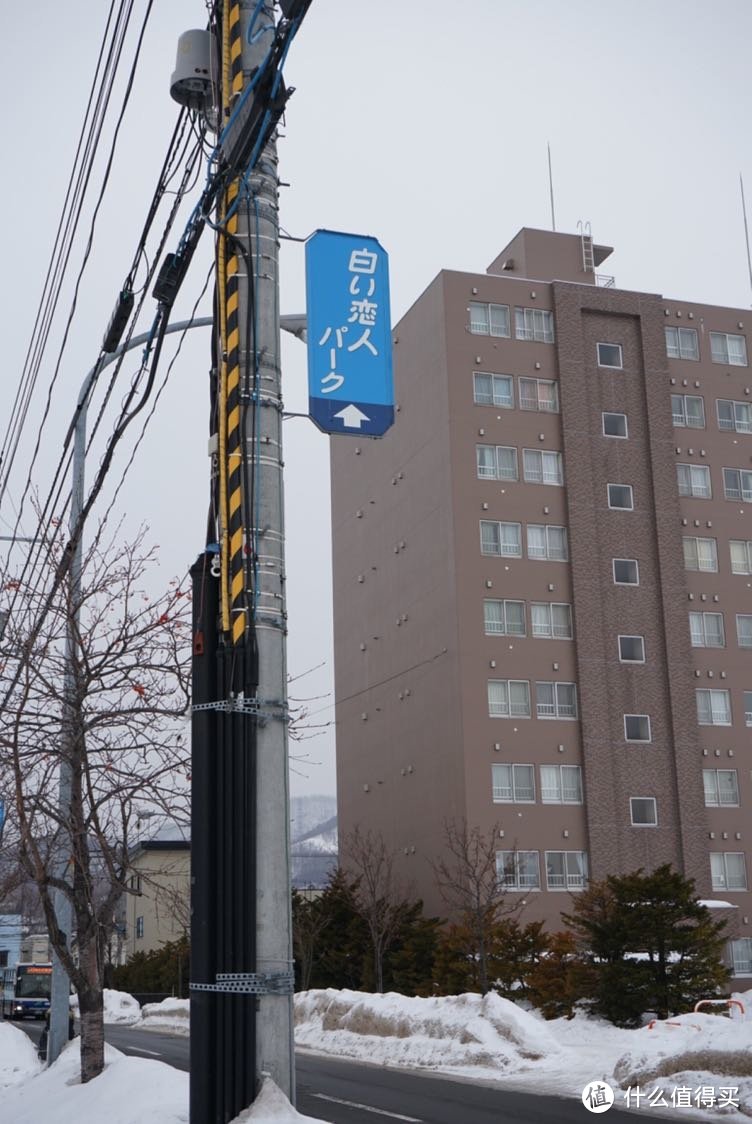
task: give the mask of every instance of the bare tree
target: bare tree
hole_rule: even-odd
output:
[[[144,531],[126,546],[98,538],[84,560],[79,605],[72,604],[70,582],[64,582],[39,630],[27,623],[38,619],[47,594],[43,577],[22,578],[15,589],[14,610],[6,626],[0,672],[0,698],[5,698],[0,733],[0,789],[12,790],[12,804],[5,832],[12,831],[23,871],[36,884],[52,944],[78,994],[81,1025],[81,1078],[84,1083],[102,1071],[104,1063],[103,984],[105,949],[121,895],[128,892],[129,852],[137,813],[135,803],[187,818],[189,754],[181,718],[188,709],[190,656],[190,596],[175,583],[153,601],[143,586],[156,554],[144,546]],[[61,892],[72,904],[75,946],[58,927],[54,907],[55,892]],[[66,763],[71,779],[71,799],[62,806],[58,798],[61,761]],[[75,618],[79,621],[72,665],[66,657],[66,629]]]
[[[445,822],[444,827],[445,854],[431,864],[440,893],[466,937],[466,954],[476,961],[478,972],[478,982],[483,995],[489,990],[489,959],[492,946],[494,929],[504,916],[517,915],[522,907],[522,902],[511,898],[497,868],[498,827],[495,826],[485,833],[478,827],[469,828],[465,820]]]
[[[377,992],[383,992],[383,971],[385,954],[397,933],[405,915],[405,896],[400,890],[394,872],[394,853],[387,846],[381,834],[369,831],[363,834],[357,827],[343,839],[341,850],[344,866],[354,879],[353,890],[354,907],[367,926],[373,959],[374,982]]]
[[[321,897],[306,897],[304,893],[294,889],[292,901],[293,931],[293,942],[296,961],[299,966],[301,990],[309,990],[314,960],[321,936],[331,921],[331,915],[325,911]]]

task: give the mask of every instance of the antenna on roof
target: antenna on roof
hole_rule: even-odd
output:
[[[552,172],[551,151],[550,142],[547,142],[548,164],[549,179],[550,199],[551,212],[552,230],[556,232],[554,201],[554,196]]]
[[[750,254],[750,243],[748,226],[743,182],[742,173],[739,174],[742,206],[744,224],[746,248],[750,283],[751,291],[752,289],[752,258]]]

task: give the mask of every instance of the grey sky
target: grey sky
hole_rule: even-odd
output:
[[[441,268],[482,271],[521,226],[550,226],[546,142],[552,149],[557,229],[574,232],[578,220],[590,220],[595,238],[616,248],[606,265],[620,286],[748,308],[750,295],[738,179],[742,172],[752,208],[752,155],[747,137],[752,6],[745,0],[542,0],[480,0],[463,6],[443,0],[315,0],[288,58],[285,79],[294,87],[280,144],[281,223],[290,234],[303,238],[319,226],[374,234],[391,253],[392,313],[397,320]],[[15,7],[4,25],[2,53],[6,86],[1,295],[4,359],[3,431],[18,380],[67,179],[107,6],[103,3],[43,1]],[[44,491],[80,384],[92,362],[137,239],[177,111],[167,92],[179,33],[205,21],[200,0],[156,0],[143,56],[45,436],[35,480]],[[130,526],[146,520],[160,548],[165,576],[184,572],[202,546],[208,493],[206,444],[208,333],[197,331],[185,345],[118,503]],[[298,418],[285,428],[291,675],[323,663],[321,670],[294,680],[291,695],[308,697],[317,722],[332,719],[328,439]],[[334,790],[333,730],[301,747],[311,758],[295,766],[293,792]],[[282,311],[304,309],[303,250],[298,243],[282,243]],[[284,394],[289,410],[306,410],[305,349],[294,340],[284,340]],[[175,315],[188,315],[211,262],[207,235]],[[30,415],[29,436],[36,432],[57,349],[50,346]],[[31,450],[25,441],[10,493],[16,502],[24,486]],[[136,361],[124,368],[114,404],[118,405]],[[77,269],[85,239],[79,236],[72,263]],[[166,348],[163,373],[174,348]],[[0,517],[13,518],[4,502]]]

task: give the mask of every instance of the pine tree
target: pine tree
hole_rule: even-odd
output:
[[[654,1011],[661,1019],[690,1008],[700,997],[717,995],[728,979],[728,971],[722,963],[724,921],[714,921],[707,907],[697,901],[694,882],[664,864],[648,875],[641,870],[622,876],[609,876],[605,881],[593,884],[576,898],[572,913],[564,916],[596,969],[595,1010],[619,1025],[636,1025],[644,1011]]]

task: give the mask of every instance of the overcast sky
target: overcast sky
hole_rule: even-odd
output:
[[[751,300],[739,187],[741,172],[752,208],[749,53],[752,40],[752,3],[741,0],[481,0],[461,5],[445,0],[315,0],[288,57],[285,78],[296,90],[289,104],[280,145],[281,226],[296,238],[322,227],[374,234],[390,252],[393,318],[396,322],[441,268],[482,271],[520,227],[551,225],[546,144],[551,144],[557,229],[575,233],[578,220],[590,221],[595,239],[616,247],[606,265],[619,286],[746,308]],[[5,83],[0,298],[4,364],[0,427],[4,431],[22,367],[81,123],[107,7],[103,0],[39,0],[7,9],[1,46]],[[33,480],[45,492],[80,385],[92,363],[137,240],[177,112],[167,93],[179,33],[205,24],[205,6],[197,0],[156,0],[130,103]],[[196,330],[186,342],[117,503],[128,527],[146,521],[160,546],[164,578],[184,573],[202,547],[208,498],[207,417],[208,332]],[[292,419],[285,432],[290,695],[308,698],[317,723],[332,721],[331,587],[328,440],[306,420]],[[292,792],[333,792],[335,783],[333,727],[292,752],[309,755],[294,766]],[[9,496],[0,510],[4,534],[24,486],[57,349],[51,345],[40,376]],[[303,249],[287,241],[282,246],[282,312],[304,311]],[[289,410],[306,410],[305,348],[288,338],[283,347],[285,404]],[[185,285],[176,316],[188,314],[211,265],[207,235]],[[123,368],[117,406],[139,361]],[[115,483],[130,451],[130,444],[112,472]],[[71,261],[77,270],[85,240],[78,241]],[[147,0],[136,0],[134,22],[140,22]],[[62,317],[51,339],[60,344]]]

